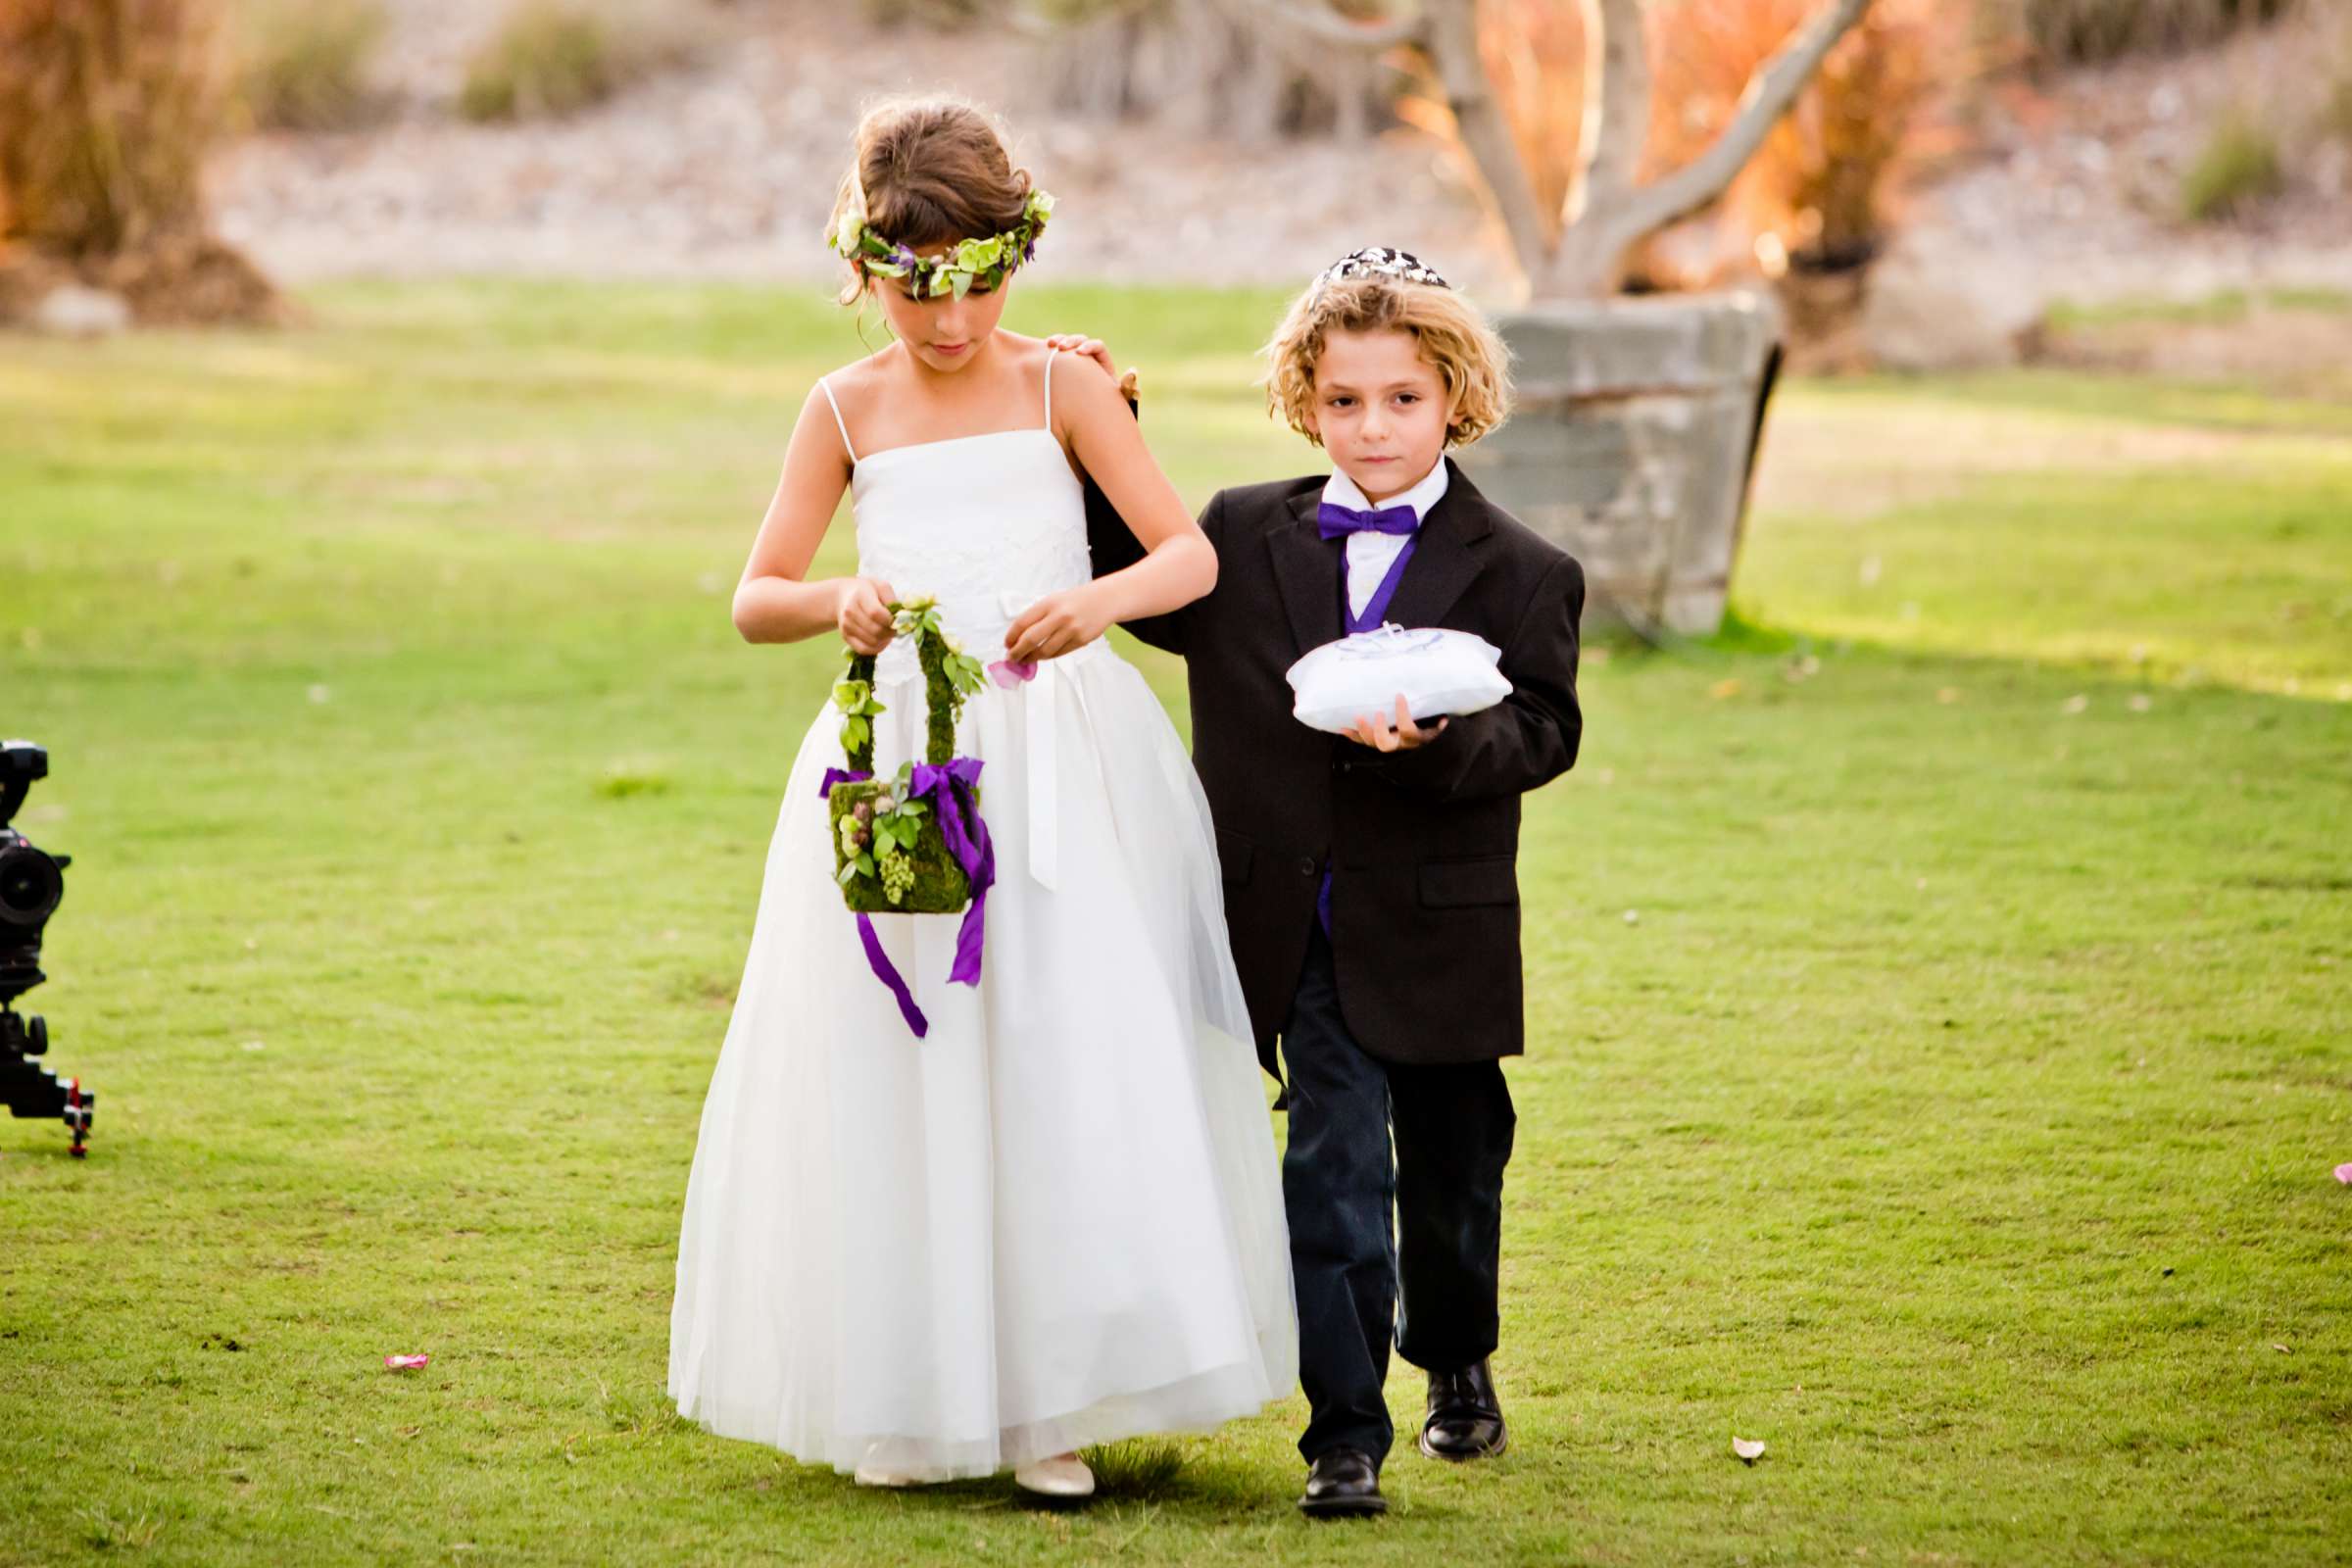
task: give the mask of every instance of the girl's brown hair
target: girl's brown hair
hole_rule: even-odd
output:
[[[1263,352],[1269,366],[1265,380],[1270,410],[1284,416],[1293,427],[1321,445],[1305,420],[1313,409],[1316,370],[1329,330],[1401,330],[1416,336],[1421,356],[1443,378],[1448,401],[1446,446],[1465,446],[1493,430],[1507,418],[1512,395],[1508,349],[1473,304],[1449,288],[1379,276],[1359,276],[1313,284],[1295,301]]]
[[[946,96],[885,100],[865,112],[855,134],[856,155],[839,187],[828,233],[837,232],[845,217],[856,215],[884,238],[915,249],[969,238],[984,239],[1018,226],[1033,183],[1028,171],[1013,166],[1005,132],[993,117],[970,102]],[[870,280],[856,262],[839,299],[846,306],[861,298]]]

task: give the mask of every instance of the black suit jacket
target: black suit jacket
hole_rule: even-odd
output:
[[[1302,967],[1324,860],[1333,865],[1332,929],[1343,1013],[1354,1038],[1377,1057],[1411,1063],[1466,1062],[1520,1054],[1525,1033],[1516,860],[1521,797],[1573,765],[1582,730],[1575,682],[1585,583],[1580,564],[1490,503],[1448,458],[1448,490],[1429,514],[1387,615],[1402,625],[1457,627],[1494,643],[1514,692],[1500,706],[1451,720],[1443,737],[1418,750],[1385,754],[1298,723],[1284,672],[1304,653],[1343,634],[1342,543],[1317,536],[1322,475],[1220,491],[1200,518],[1221,564],[1215,589],[1178,612],[1130,625],[1139,638],[1186,657],[1194,723],[1194,760],[1214,815],[1232,947],[1262,1062],[1279,1077],[1274,1048]],[[1097,491],[1089,505],[1090,541],[1098,576],[1139,561],[1142,547]]]

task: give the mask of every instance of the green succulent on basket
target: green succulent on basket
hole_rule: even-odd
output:
[[[901,908],[918,881],[918,871],[926,866],[924,827],[931,808],[925,801],[908,797],[913,763],[907,762],[890,782],[862,781],[876,786],[870,794],[856,791],[856,784],[836,785],[836,792],[853,791],[846,810],[835,809],[839,868],[836,880],[847,890],[859,878],[871,879],[882,888],[887,908]],[[946,867],[960,876],[949,859]],[[944,858],[945,842],[937,846]]]
[[[841,733],[845,751],[853,754],[871,749],[874,718],[888,710],[875,698],[870,673],[864,678],[848,675],[836,682],[833,691],[833,702],[844,717]]]
[[[828,796],[839,885],[849,907],[856,912],[956,913],[970,904],[970,879],[952,852],[930,803],[914,795],[914,762],[907,760],[888,777],[854,777],[833,783]],[[921,599],[893,605],[895,633],[913,640],[926,684],[926,763],[943,768],[954,759],[956,722],[964,698],[984,682],[983,668],[946,634],[933,600]],[[845,676],[834,685],[834,701],[843,717],[841,737],[851,772],[873,773],[874,719],[887,710],[874,695],[874,657],[851,652]]]

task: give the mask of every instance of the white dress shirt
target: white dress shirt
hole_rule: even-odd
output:
[[[1346,582],[1350,614],[1360,616],[1410,537],[1368,530],[1349,535],[1345,542]],[[1442,455],[1429,473],[1402,493],[1377,505],[1381,508],[1411,506],[1419,522],[1425,523],[1429,512],[1446,492],[1449,472]],[[1363,512],[1378,510],[1347,474],[1335,468],[1323,491],[1322,501]]]

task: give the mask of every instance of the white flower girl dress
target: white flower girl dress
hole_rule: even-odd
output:
[[[801,744],[780,810],[742,983],[704,1109],[682,1217],[666,1386],[681,1413],[723,1435],[757,1441],[847,1473],[864,1465],[921,1481],[987,1474],[1130,1434],[1206,1429],[1288,1394],[1296,1379],[1296,1327],[1277,1162],[1250,1025],[1230,956],[1208,808],[1177,733],[1141,675],[1101,640],[966,700],[956,752],[982,760],[981,804],[998,861],[977,986],[949,983],[959,920],[940,915],[875,915],[880,943],[930,1023],[918,1040],[874,973],[838,890],[821,778],[845,759],[830,703]],[[851,454],[859,572],[887,580],[902,597],[935,596],[949,634],[983,663],[1002,659],[1005,626],[1032,602],[1090,579],[1082,491],[1051,427],[1049,373],[1045,425]],[[924,698],[913,648],[902,637],[879,660],[876,767],[922,760]]]

